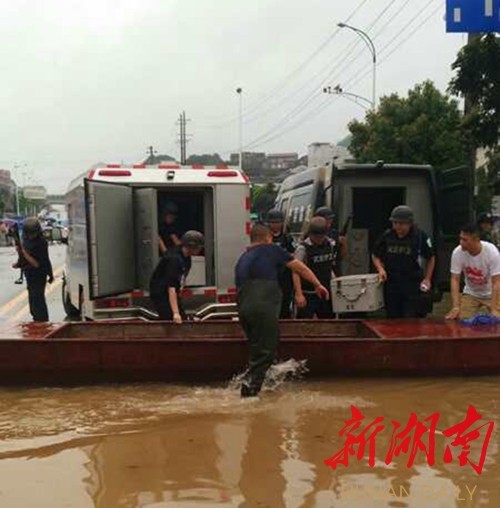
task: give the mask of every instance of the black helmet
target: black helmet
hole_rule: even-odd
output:
[[[168,215],[166,214],[178,216],[178,207],[175,203],[171,202],[167,202],[164,207],[163,210],[163,215]]]
[[[276,222],[284,222],[285,217],[283,212],[281,210],[277,209],[272,209],[267,212],[266,217],[266,221],[267,223]]]
[[[490,213],[483,213],[479,215],[477,221],[478,224],[484,223],[488,223],[492,224],[494,223],[494,219],[492,214]]]
[[[23,227],[23,233],[29,235],[34,236],[38,235],[42,233],[42,228],[40,223],[36,217],[29,217],[24,220]]]
[[[322,217],[328,220],[332,220],[335,218],[335,214],[331,208],[326,206],[325,206],[318,208],[314,214],[314,217]]]
[[[401,205],[394,208],[391,213],[389,220],[392,222],[402,222],[413,223],[414,219],[414,215],[411,208],[405,205]]]
[[[323,217],[313,217],[313,218],[310,223],[308,229],[308,235],[326,235],[328,231],[328,228],[326,223],[326,219]]]
[[[190,230],[183,234],[182,239],[181,237],[182,246],[186,247],[195,248],[199,248],[203,247],[204,243],[204,238],[203,234],[199,232],[194,230]]]

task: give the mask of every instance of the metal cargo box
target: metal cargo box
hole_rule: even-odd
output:
[[[362,274],[345,276],[332,279],[331,286],[333,313],[362,312],[369,312],[378,310],[384,307],[383,287],[378,278],[378,274]]]

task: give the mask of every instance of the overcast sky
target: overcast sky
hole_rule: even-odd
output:
[[[371,58],[369,50],[352,31],[336,29],[336,23],[345,21],[370,33],[376,46],[379,60],[377,87],[379,97],[392,92],[406,93],[409,88],[426,79],[432,79],[444,91],[452,74],[450,67],[465,37],[445,32],[443,0],[199,0],[0,0],[0,94],[2,117],[0,124],[0,169],[18,166],[17,173],[25,172],[26,183],[43,183],[51,192],[64,192],[70,179],[96,162],[137,162],[145,157],[147,145],[178,157],[176,120],[183,109],[190,120],[188,153],[220,152],[224,156],[239,147],[239,97],[235,89],[242,86],[243,142],[246,150],[273,152],[294,151],[304,154],[309,143],[317,141],[336,142],[346,135],[349,120],[364,117],[364,108],[343,98],[322,94],[322,86],[341,84],[345,90],[371,99]]]

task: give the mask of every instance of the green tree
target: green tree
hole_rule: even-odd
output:
[[[491,212],[493,196],[497,193],[499,184],[497,175],[500,175],[500,149],[498,146],[496,149],[487,153],[487,158],[488,162],[477,170],[477,176],[476,181],[478,189],[476,203],[476,212],[479,214],[485,212]]]
[[[274,184],[269,183],[264,186],[256,186],[252,187],[252,212],[258,214],[262,217],[273,207],[277,194]]]
[[[460,129],[461,117],[457,102],[439,91],[431,81],[426,81],[409,91],[408,97],[401,97],[397,94],[383,97],[377,110],[368,112],[364,122],[354,120],[348,126],[353,137],[349,148],[359,162],[373,162],[379,160],[396,163],[430,164],[436,168],[446,168],[463,164],[467,159],[463,134]]]
[[[210,166],[214,166],[220,164],[224,164],[223,160],[218,153],[213,154],[203,154],[199,155],[195,154],[191,155],[187,158],[186,165],[200,164]]]
[[[499,143],[500,135],[500,39],[491,34],[483,38],[476,39],[462,49],[452,67],[457,73],[450,83],[449,90],[454,94],[467,98],[470,106],[463,120],[463,128],[468,135],[474,147],[494,147]]]

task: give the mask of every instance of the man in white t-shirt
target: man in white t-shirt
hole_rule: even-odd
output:
[[[500,254],[498,250],[493,244],[480,240],[480,233],[475,225],[463,227],[460,234],[460,244],[453,252],[451,260],[451,294],[453,307],[446,317],[447,319],[468,318],[480,313],[487,313],[496,316],[500,316]],[[465,280],[465,287],[462,295],[460,295],[460,277],[463,272]]]

